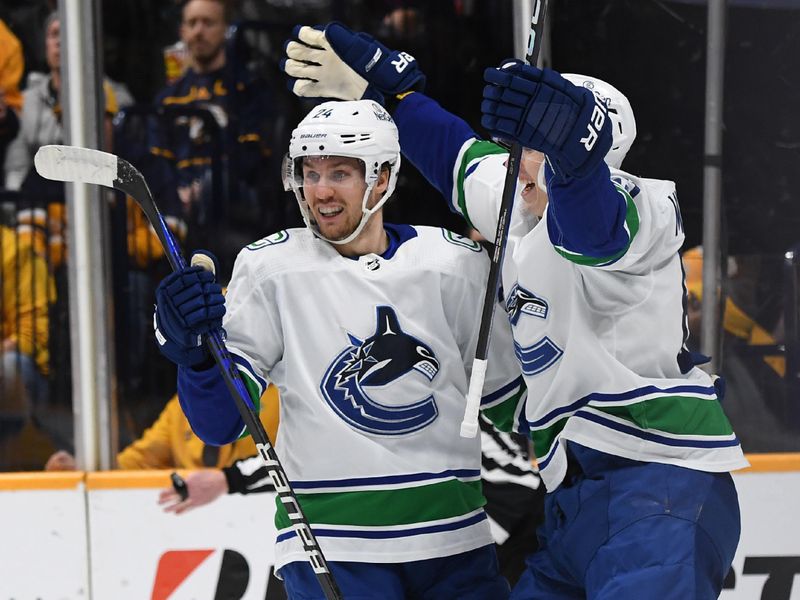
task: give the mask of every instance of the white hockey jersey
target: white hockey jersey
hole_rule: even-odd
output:
[[[267,378],[279,387],[281,395],[280,433],[276,450],[328,561],[403,562],[452,555],[493,543],[484,512],[480,478],[480,439],[461,439],[459,432],[477,336],[488,258],[476,243],[439,228],[404,226],[404,239],[389,257],[370,255],[348,259],[306,229],[294,229],[269,236],[243,249],[237,259],[227,296],[224,324],[229,348],[250,386],[260,395]],[[504,311],[498,309],[484,399],[494,407],[507,401],[517,404],[525,391]],[[306,557],[282,506],[278,502],[276,568]]]
[[[522,201],[517,197],[502,276],[516,349],[529,390],[521,429],[529,429],[542,477],[548,490],[554,490],[564,478],[567,464],[563,440],[571,440],[600,451],[636,460],[666,463],[711,472],[730,471],[747,465],[737,439],[721,407],[711,377],[696,367],[680,369],[678,358],[684,348],[686,325],[682,299],[685,292],[679,252],[684,236],[673,182],[639,178],[613,169],[612,179],[627,203],[626,226],[630,242],[624,254],[606,262],[575,254],[551,242],[546,218],[534,226],[521,211]],[[493,239],[506,169],[505,158],[493,143],[472,139],[463,145],[455,166],[451,205],[489,239]]]

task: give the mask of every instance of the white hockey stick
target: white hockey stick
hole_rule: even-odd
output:
[[[158,236],[172,269],[179,270],[187,265],[175,239],[163,218],[141,173],[126,161],[115,155],[96,150],[72,146],[48,145],[40,148],[34,158],[35,169],[44,178],[58,181],[90,183],[116,189],[130,196],[139,204]],[[221,332],[216,330],[203,337],[207,347],[217,363],[227,386],[266,466],[275,488],[287,512],[293,528],[300,539],[307,557],[328,600],[339,600],[343,598],[320,547],[303,512],[276,453],[251,403],[249,394],[235,364],[224,343]]]
[[[460,433],[461,437],[474,438],[478,430],[478,416],[487,367],[488,348],[490,343],[493,313],[497,299],[503,260],[507,241],[522,152],[522,146],[516,142],[512,145],[508,160],[493,250],[482,310],[479,334],[466,401],[465,413],[461,424]],[[541,47],[547,8],[547,0],[536,0],[531,19],[526,61],[535,67]]]

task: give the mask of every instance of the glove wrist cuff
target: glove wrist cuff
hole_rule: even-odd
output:
[[[393,114],[399,105],[401,101],[416,91],[412,89],[396,94],[391,95],[387,95],[383,104],[384,106],[390,114]]]

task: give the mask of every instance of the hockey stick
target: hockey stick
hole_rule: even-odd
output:
[[[482,309],[479,333],[466,401],[465,411],[460,430],[460,436],[472,438],[476,436],[478,429],[478,415],[487,366],[487,360],[495,303],[497,298],[502,267],[508,235],[522,152],[522,146],[514,141],[510,151],[499,212],[494,245]],[[540,52],[547,8],[547,0],[535,0],[530,26],[526,62],[535,66]]]
[[[130,196],[139,204],[157,235],[173,270],[183,269],[187,265],[173,235],[166,224],[141,173],[126,161],[112,154],[96,150],[72,146],[48,145],[37,150],[34,161],[37,172],[44,178],[58,181],[90,183],[116,189]],[[242,418],[252,436],[295,531],[300,539],[309,561],[328,600],[339,600],[343,598],[320,547],[303,512],[276,453],[252,406],[249,394],[234,362],[225,345],[220,331],[216,330],[203,337],[206,345],[219,367],[227,387],[235,402]]]

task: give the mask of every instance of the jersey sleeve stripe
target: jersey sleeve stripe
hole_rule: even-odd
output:
[[[574,263],[582,266],[601,267],[608,266],[616,262],[625,255],[639,230],[640,222],[638,210],[631,194],[618,184],[614,183],[615,188],[623,197],[626,203],[626,216],[624,226],[628,240],[625,246],[618,252],[610,256],[600,257],[588,256],[573,252],[562,246],[554,245],[555,249],[560,255]]]
[[[251,363],[247,358],[233,350],[230,351],[234,362],[242,375],[246,386],[252,395],[255,394],[255,399],[259,399],[268,386],[268,382],[262,377],[258,373],[256,369],[252,367]]]
[[[248,360],[237,354],[231,352],[231,356],[239,371],[242,377],[243,382],[249,394],[255,413],[259,415],[261,408],[261,397],[268,385],[266,381],[258,375],[250,364]],[[251,433],[245,425],[237,438],[240,439],[250,436]]]
[[[466,179],[475,169],[480,161],[487,156],[498,154],[507,154],[507,150],[492,142],[481,140],[473,139],[466,142],[459,153],[454,174],[455,183],[450,207],[452,211],[462,215],[470,227],[474,227],[469,216],[466,201],[466,195],[464,189]]]

